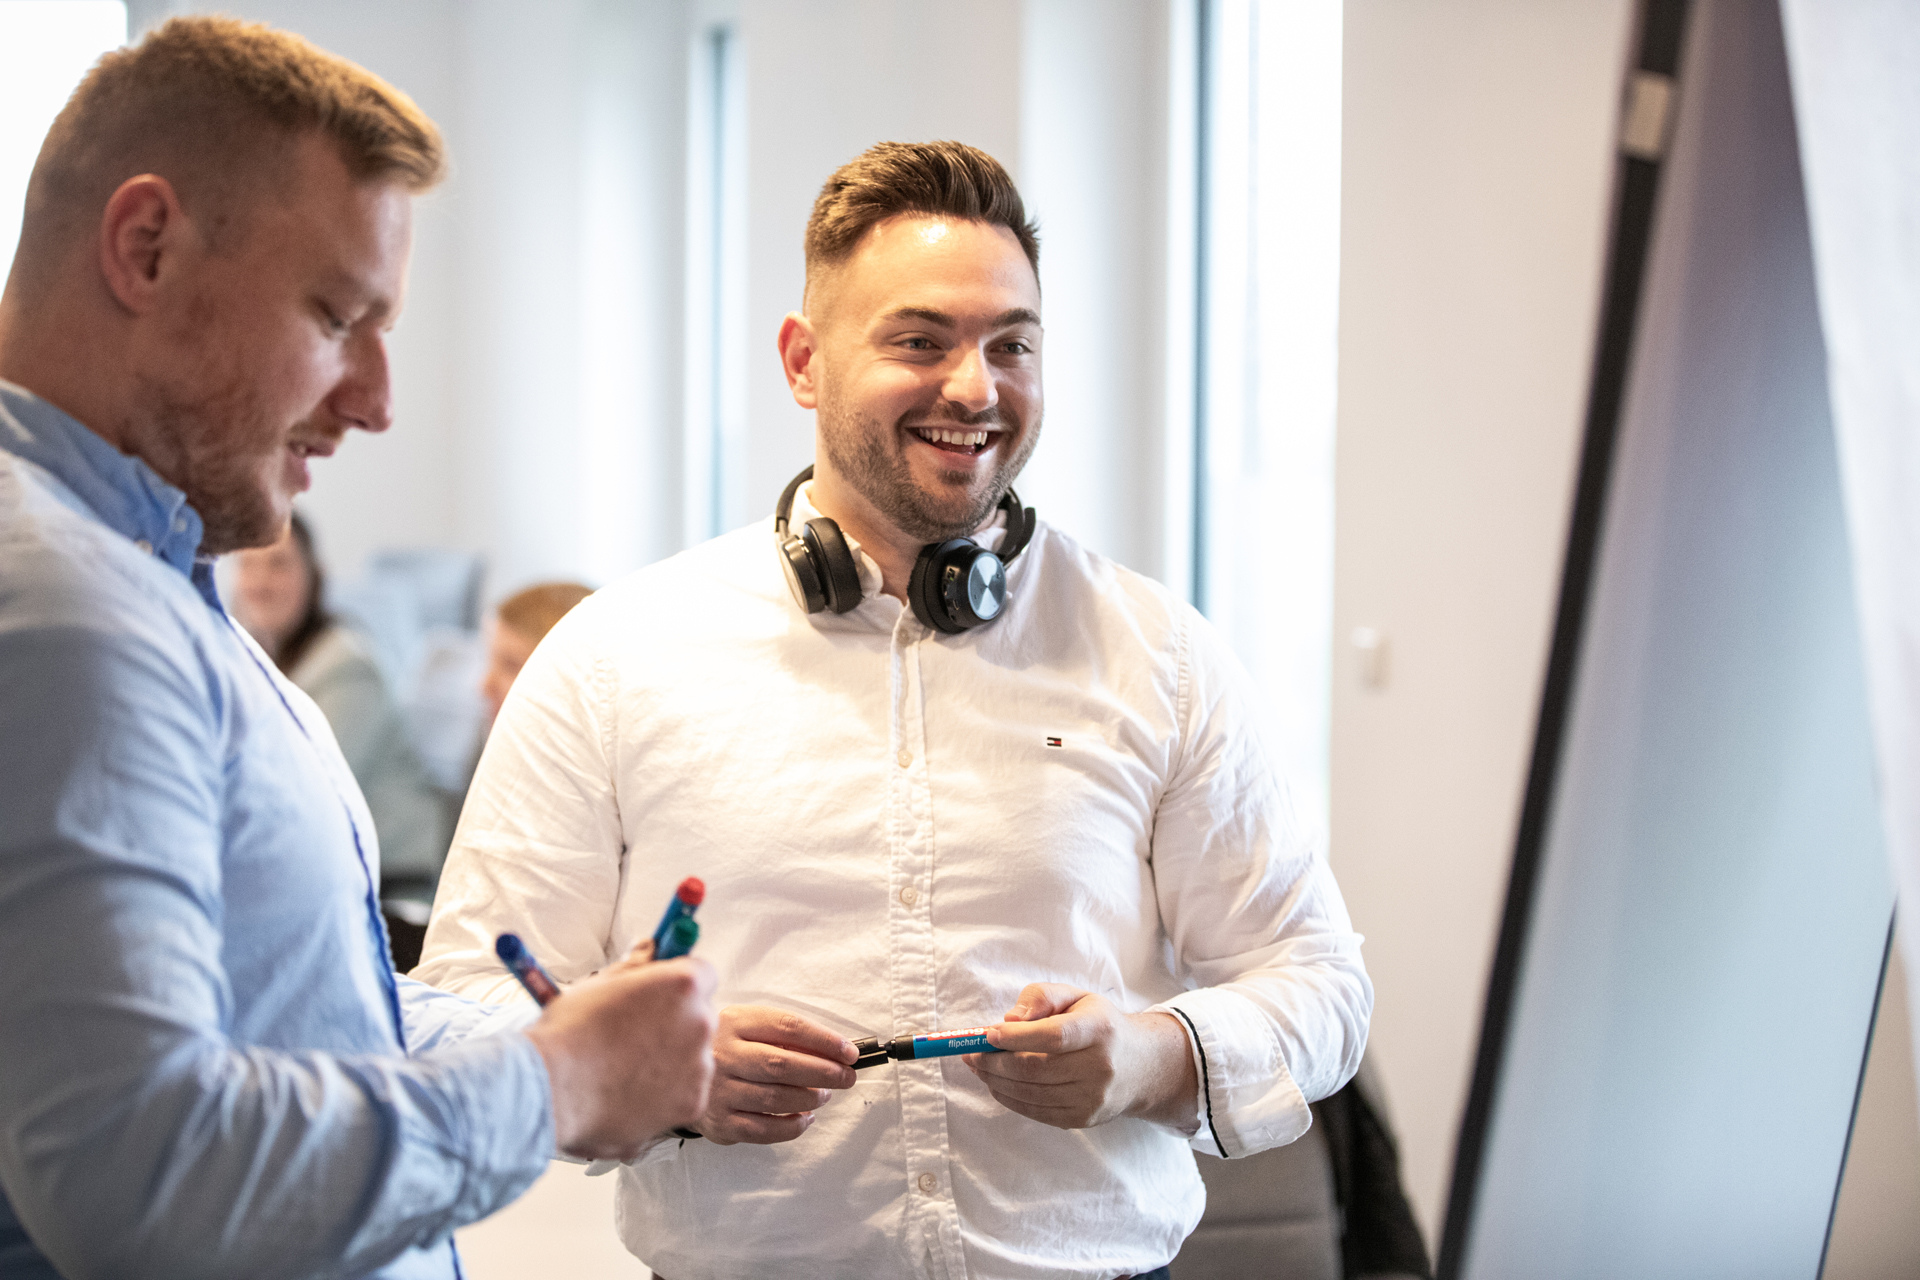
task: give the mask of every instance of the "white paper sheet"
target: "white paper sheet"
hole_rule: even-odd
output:
[[[1920,973],[1920,7],[1911,0],[1782,0],[1821,310],[1872,710],[1886,839],[1904,912],[1902,947],[1909,973]],[[1915,1028],[1920,1028],[1920,982],[1910,986]]]

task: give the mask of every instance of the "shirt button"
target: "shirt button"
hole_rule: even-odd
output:
[[[184,517],[176,517],[173,523],[173,531],[179,533],[184,533],[187,528],[187,522]]]
[[[910,767],[913,758],[910,750],[903,748],[899,751],[897,758],[897,762],[900,768],[904,769]]]
[[[931,1194],[937,1190],[939,1183],[938,1178],[931,1173],[922,1173],[917,1180],[917,1185],[920,1191],[927,1194]]]
[[[139,551],[144,554],[151,554],[153,549],[151,542],[145,539],[137,539],[134,544]]]
[[[911,886],[907,886],[900,889],[899,898],[904,905],[910,908],[916,904],[919,895],[916,889]]]

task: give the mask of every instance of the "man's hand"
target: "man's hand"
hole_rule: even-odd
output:
[[[851,1088],[857,1079],[850,1065],[859,1055],[850,1041],[795,1014],[765,1006],[729,1006],[721,1011],[713,1048],[717,1072],[706,1112],[695,1127],[709,1140],[724,1145],[739,1143],[772,1144],[796,1139],[813,1123],[813,1111],[831,1098],[831,1090]]]
[[[1091,1127],[1127,1115],[1184,1128],[1193,1123],[1198,1083],[1186,1034],[1177,1019],[1167,1013],[1125,1014],[1104,998],[1064,984],[1040,983],[1027,986],[1002,1024],[988,1029],[988,1040],[1006,1053],[968,1055],[963,1059],[1004,1107],[1031,1118],[1064,1129]]]
[[[703,961],[686,958],[651,964],[652,942],[647,938],[624,959],[572,987],[550,1004],[526,1034],[545,1059],[551,1083],[557,1144],[561,1152],[581,1158],[631,1159],[647,1140],[699,1117],[705,1107],[713,1074],[713,969]]]

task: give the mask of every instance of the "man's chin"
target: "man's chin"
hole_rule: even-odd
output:
[[[222,555],[234,551],[270,546],[278,542],[285,533],[291,516],[291,503],[270,502],[241,505],[230,503],[210,503],[206,510],[195,503],[195,509],[201,513],[204,529],[201,550],[206,555]]]
[[[935,543],[971,536],[990,520],[998,502],[998,495],[971,495],[963,502],[942,503],[926,501],[923,493],[918,512],[918,528],[910,531],[924,543]]]

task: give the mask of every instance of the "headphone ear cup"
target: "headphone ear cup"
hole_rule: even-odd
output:
[[[861,602],[862,594],[857,564],[843,534],[834,520],[821,517],[807,521],[801,535],[810,551],[824,591],[826,608],[839,615],[849,612]]]
[[[955,629],[940,620],[944,613],[937,593],[938,575],[934,568],[934,562],[938,553],[946,544],[928,544],[922,548],[911,571],[907,593],[908,603],[917,620],[929,628],[942,633],[949,633]]]
[[[780,548],[782,565],[791,592],[797,604],[808,614],[823,611],[827,605],[826,595],[807,543],[799,536],[788,536],[782,542]]]
[[[991,570],[997,571],[1000,563],[998,559],[969,539],[961,538],[927,546],[922,549],[909,580],[908,601],[918,621],[943,634],[957,634],[989,621],[998,613],[1004,586],[994,598],[992,615],[979,616],[966,598],[968,581],[977,563],[990,562]],[[956,578],[950,589],[949,574]],[[1004,584],[1004,574],[994,573]]]

